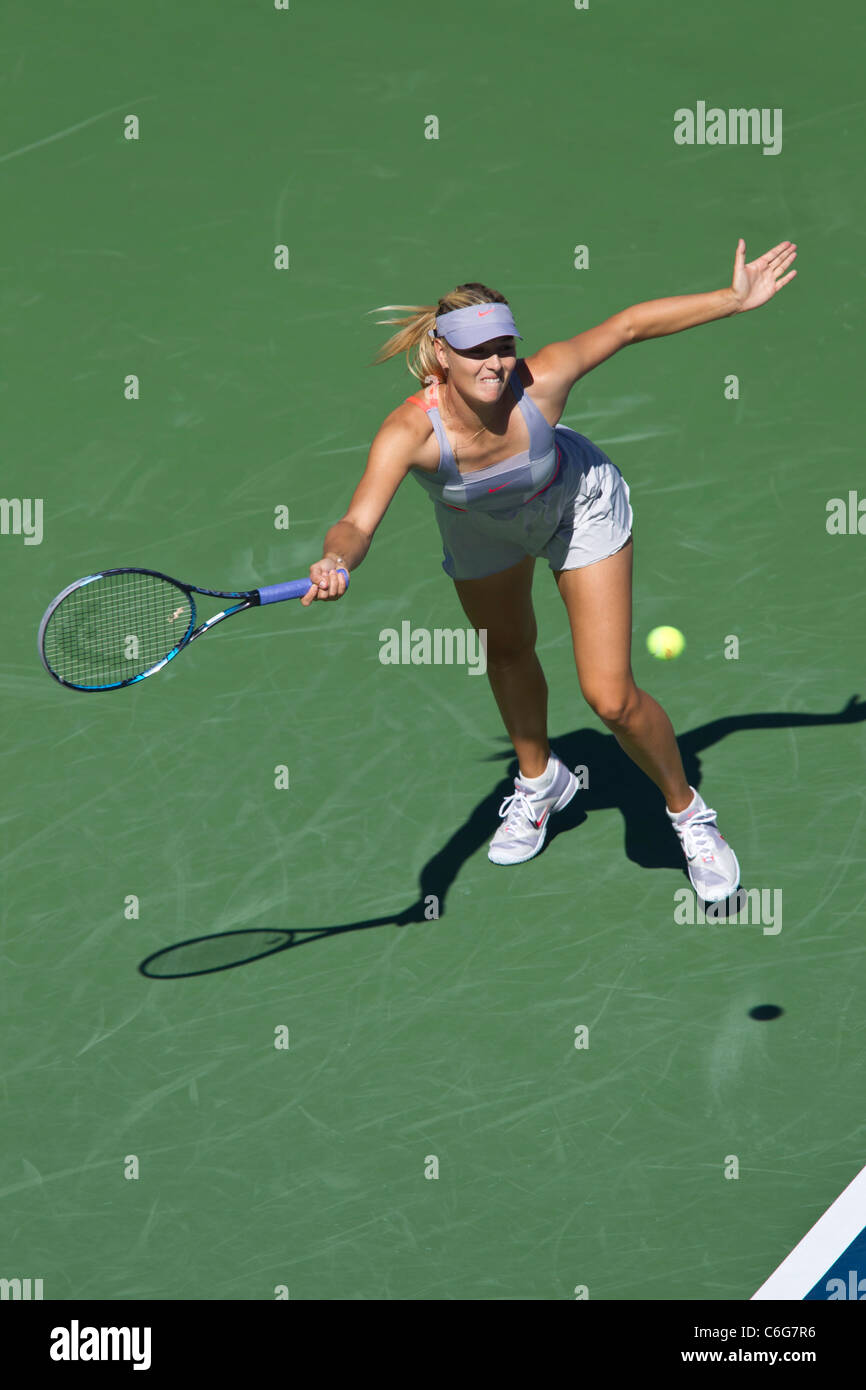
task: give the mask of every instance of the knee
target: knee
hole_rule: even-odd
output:
[[[508,639],[493,641],[488,638],[487,645],[487,663],[488,669],[502,671],[522,666],[533,660],[535,656],[535,640],[521,642]]]
[[[586,701],[597,715],[606,725],[617,728],[627,728],[639,704],[639,692],[633,684],[624,686],[618,683],[596,687],[582,688]]]
[[[501,630],[494,632],[488,631],[486,641],[487,667],[502,670],[520,666],[532,661],[535,657],[536,635],[535,630],[514,631],[505,631]]]

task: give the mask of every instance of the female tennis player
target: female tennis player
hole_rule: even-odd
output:
[[[432,307],[389,305],[375,312],[403,311],[406,316],[382,321],[401,326],[378,353],[377,363],[405,351],[411,373],[426,385],[387,415],[372,444],[365,470],[344,517],[326,532],[323,557],[309,568],[313,586],[301,604],[341,598],[346,585],[337,568],[357,569],[399,484],[410,473],[431,496],[444,547],[443,569],[453,579],[463,609],[476,631],[486,631],[487,675],[517,757],[519,775],[500,809],[501,824],[490,842],[489,859],[508,866],[531,859],[543,847],[549,815],[565,808],[577,791],[577,779],[550,749],[547,727],[547,684],[535,650],[536,626],[530,590],[536,558],[546,558],[568,613],[580,688],[585,699],[631,758],[662,791],[669,819],[685,853],[691,883],[703,902],[721,902],[740,886],[736,856],[719,831],[715,812],[687,782],[671,721],[656,699],[636,686],[631,668],[633,517],[628,486],[615,464],[590,439],[558,423],[575,382],[624,347],[760,307],[795,276],[796,245],[785,241],[747,265],[745,241],[738,240],[731,287],[711,292],[641,302],[568,340],[551,343],[524,360],[514,354],[518,331],[504,295],[479,283],[460,285]]]

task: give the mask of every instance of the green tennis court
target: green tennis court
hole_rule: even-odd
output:
[[[473,5],[203,3],[122,8],[96,0],[51,14],[19,9],[7,29],[0,177],[4,186],[3,664],[2,1279],[41,1279],[46,1300],[749,1300],[864,1166],[862,994],[866,802],[862,332],[862,8],[838,0],[822,7],[819,55],[812,4],[695,6],[475,0]],[[486,680],[456,661],[382,662],[382,632],[466,629],[428,499],[407,479],[339,604],[278,605],[236,617],[133,689],[86,695],[60,688],[38,662],[36,628],[54,594],[102,567],[145,566],[205,587],[239,590],[305,576],[354,490],[379,423],[418,385],[401,360],[369,365],[388,333],[368,312],[380,304],[431,304],[460,282],[481,281],[509,297],[528,355],[641,301],[726,287],[740,235],[754,256],[786,238],[798,243],[798,278],[765,308],[624,351],[577,384],[562,420],[605,449],[629,483],[635,516],[633,675],[671,715],[686,769],[740,859],[748,920],[682,920],[693,897],[660,792],[626,756],[579,691],[565,610],[544,564],[533,588],[554,748],[587,781],[532,862],[494,868],[485,852],[517,766]],[[713,108],[758,110],[749,139],[697,142]],[[650,657],[645,638],[659,624],[682,630],[687,649],[671,662]],[[694,144],[675,140],[680,110],[695,112]]]

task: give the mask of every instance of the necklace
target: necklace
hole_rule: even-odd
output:
[[[487,427],[483,426],[479,430],[475,432],[468,442],[467,446],[461,446],[464,450],[481,434],[488,431]],[[452,444],[452,451],[454,455],[455,463],[459,465],[459,454],[456,445]],[[444,395],[437,390],[437,396],[440,406],[444,398]],[[447,410],[450,416],[450,403]]]

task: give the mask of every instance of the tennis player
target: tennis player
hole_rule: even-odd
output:
[[[391,304],[376,312],[404,311],[404,317],[383,320],[401,326],[375,358],[378,363],[405,351],[410,370],[425,386],[387,415],[372,443],[366,467],[344,517],[327,531],[322,558],[309,568],[313,586],[301,604],[338,599],[346,589],[337,567],[353,571],[361,563],[399,484],[410,473],[430,495],[444,546],[443,568],[454,582],[463,609],[476,630],[486,630],[487,675],[517,757],[519,775],[500,809],[501,823],[488,848],[491,862],[508,866],[529,860],[543,848],[549,816],[566,807],[578,789],[577,779],[549,748],[547,725],[548,688],[537,654],[531,587],[536,559],[546,559],[567,610],[580,688],[588,703],[630,757],[659,788],[685,855],[691,884],[703,902],[721,902],[739,887],[739,862],[718,829],[716,813],[687,782],[670,717],[651,695],[636,686],[631,668],[633,520],[629,488],[615,464],[589,438],[558,423],[574,384],[624,347],[763,306],[794,277],[795,244],[785,241],[747,265],[745,242],[739,239],[730,288],[639,303],[570,339],[549,344],[525,359],[516,358],[517,327],[504,295],[479,283],[462,284],[430,308]]]

